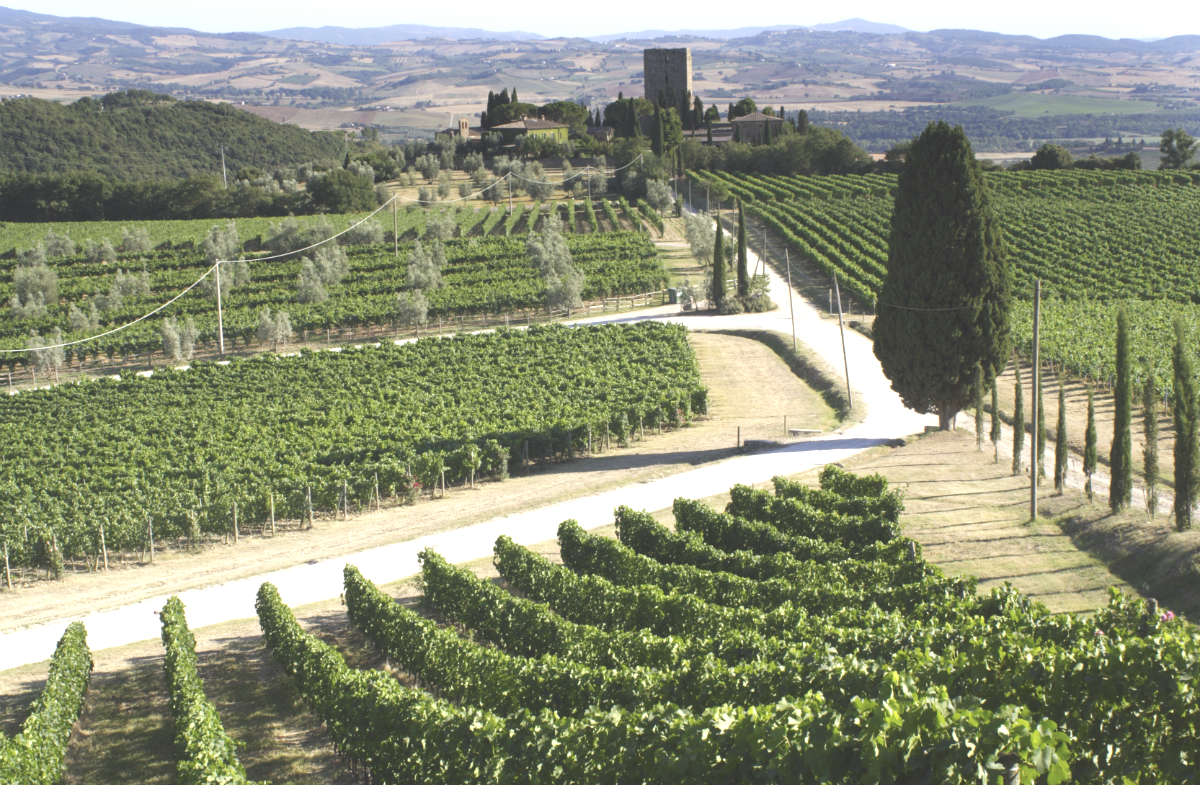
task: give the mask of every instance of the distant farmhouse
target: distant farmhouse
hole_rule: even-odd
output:
[[[442,133],[458,137],[466,141],[479,141],[485,133],[497,133],[502,136],[504,145],[514,145],[518,136],[531,136],[548,138],[560,143],[568,142],[569,126],[565,123],[533,118],[525,118],[515,121],[483,128],[470,126],[467,119],[459,118],[457,128],[443,129]]]
[[[536,136],[549,138],[560,143],[567,143],[570,126],[564,123],[540,119],[525,118],[515,121],[490,127],[487,131],[500,133],[504,139],[504,144],[513,144],[518,136]]]
[[[783,129],[783,121],[780,117],[770,116],[757,111],[750,114],[732,119],[731,123],[734,141],[758,145],[769,144],[778,139]]]

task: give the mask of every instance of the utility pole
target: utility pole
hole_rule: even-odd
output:
[[[393,192],[392,199],[393,215],[394,237],[394,257],[398,259],[398,212],[397,195]]]
[[[842,307],[840,296],[840,290],[836,273],[834,273],[834,285],[837,302],[837,307],[843,354],[846,380],[848,408],[853,409],[853,402],[850,384],[848,365],[848,360],[846,351],[843,320]]]
[[[766,263],[765,259],[767,251],[766,250],[765,227],[760,219],[760,239],[761,245],[759,263],[764,277],[767,273]],[[789,276],[789,283],[790,281],[790,274]]]
[[[1039,470],[1038,436],[1040,429],[1037,423],[1039,411],[1040,367],[1039,361],[1040,307],[1041,279],[1036,279],[1035,286],[1033,324],[1033,349],[1031,418],[1034,422],[1034,431],[1031,437],[1030,502],[1030,522],[1036,522],[1038,514],[1037,508],[1038,504],[1037,485]]]
[[[792,284],[790,266],[790,254],[785,246],[785,261],[788,284],[789,313],[791,321],[793,352],[795,352],[797,347],[793,301],[792,296]]]
[[[223,182],[225,190],[228,190],[228,184],[226,166],[223,148],[223,144],[220,149],[221,158],[221,162]]]
[[[217,302],[218,320],[218,332],[219,354],[224,357],[225,353],[223,331],[223,316],[221,292],[221,267],[222,261],[218,260],[215,266],[215,281]]]
[[[512,175],[511,170],[506,173],[508,192],[508,212],[510,216],[512,213],[512,196],[511,181]]]

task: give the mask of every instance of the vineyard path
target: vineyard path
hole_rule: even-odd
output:
[[[342,591],[342,570],[347,562],[356,565],[368,579],[381,584],[397,581],[420,572],[418,553],[429,547],[456,564],[490,556],[496,537],[506,535],[527,546],[555,538],[559,523],[572,518],[588,529],[612,523],[614,508],[623,505],[648,512],[666,508],[678,497],[698,499],[718,494],[738,483],[753,484],[838,462],[866,449],[920,432],[937,421],[935,415],[920,415],[904,407],[887,380],[867,338],[846,327],[844,345],[854,400],[867,406],[862,421],[840,430],[771,449],[739,455],[659,479],[625,486],[405,541],[179,593],[193,629],[254,616],[255,593],[265,580],[275,584],[286,604],[297,606],[338,597]],[[580,320],[581,325],[649,319],[679,323],[698,331],[767,329],[790,336],[792,332],[787,283],[773,271],[767,270],[776,311],[728,316],[680,314],[678,305],[641,309],[601,320]],[[83,615],[90,648],[99,650],[160,637],[158,613],[170,594],[163,594],[124,606]],[[796,336],[833,374],[844,375],[842,339],[836,319],[826,319],[798,294],[792,293]],[[0,671],[42,661],[49,657],[71,617],[0,633]]]

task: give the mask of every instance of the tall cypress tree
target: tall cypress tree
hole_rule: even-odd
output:
[[[749,295],[749,282],[747,248],[744,212],[740,197],[738,203],[738,223],[736,243],[737,253],[736,267],[737,271],[737,294],[739,298],[746,299]]]
[[[1015,375],[1014,413],[1013,422],[1013,441],[1012,474],[1017,476],[1021,471],[1021,464],[1024,434],[1024,419],[1023,396],[1019,366],[1015,366]]]
[[[1093,488],[1092,477],[1096,471],[1097,461],[1097,433],[1095,424],[1094,403],[1093,389],[1089,386],[1088,392],[1087,421],[1085,435],[1085,442],[1083,462],[1083,468],[1085,475],[1085,491],[1090,502],[1093,498]]]
[[[1132,486],[1132,463],[1130,426],[1131,420],[1131,397],[1128,328],[1126,311],[1122,309],[1118,312],[1117,324],[1115,405],[1113,439],[1110,455],[1111,478],[1109,500],[1110,509],[1115,512],[1125,509],[1130,505]]]
[[[1158,441],[1157,392],[1152,372],[1148,371],[1148,375],[1143,391],[1143,432],[1144,436],[1143,463],[1146,487],[1146,505],[1149,516],[1153,518],[1157,514],[1159,469],[1158,456]]]
[[[933,122],[913,143],[895,193],[887,270],[874,327],[874,351],[892,385],[907,406],[921,413],[937,412],[941,427],[948,430],[957,412],[970,404],[974,390],[973,369],[981,363],[987,380],[1001,370],[1008,359],[1010,284],[999,223],[994,214],[985,181],[962,128]]]
[[[710,297],[714,307],[719,309],[724,305],[725,291],[725,272],[723,236],[723,228],[718,217],[716,231],[714,251],[712,262],[712,279]]]
[[[1058,494],[1063,494],[1067,472],[1068,450],[1067,442],[1065,389],[1060,378],[1059,384],[1058,411],[1056,430],[1055,463],[1054,472],[1055,488]]]
[[[997,378],[993,376],[991,382],[990,437],[993,444],[994,452],[994,463],[998,463],[998,452],[1002,432],[998,406],[998,395]]]
[[[1181,532],[1192,527],[1192,508],[1196,500],[1198,477],[1197,424],[1197,403],[1191,356],[1186,346],[1184,324],[1178,318],[1175,322],[1176,340],[1173,351],[1174,383],[1173,412],[1176,437],[1174,455],[1174,475],[1175,485],[1174,508],[1176,528]]]

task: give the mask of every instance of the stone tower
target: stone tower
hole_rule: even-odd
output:
[[[672,49],[644,49],[644,76],[645,98],[654,103],[661,103],[667,107],[679,107],[685,102],[691,103],[692,83],[692,57],[689,48],[676,48]]]

